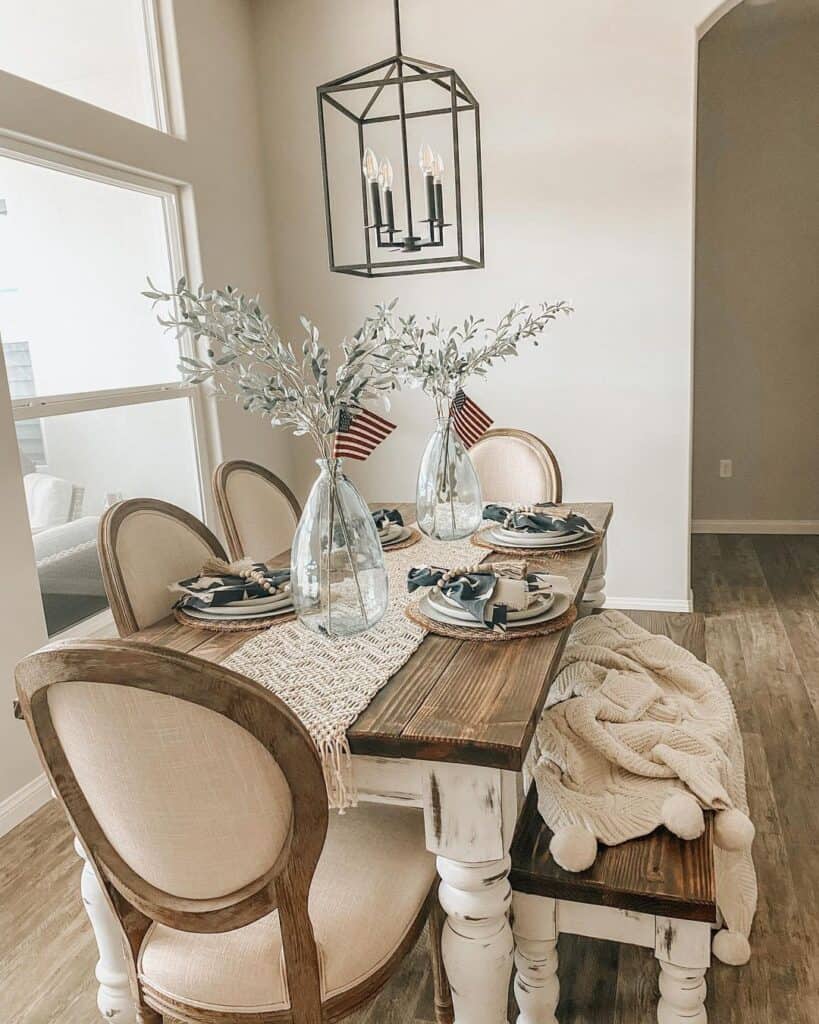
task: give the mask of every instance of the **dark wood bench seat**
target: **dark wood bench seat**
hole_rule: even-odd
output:
[[[648,836],[611,847],[600,844],[595,864],[585,872],[569,873],[556,864],[548,851],[552,833],[538,813],[536,788],[533,783],[520,817],[511,849],[512,867],[510,880],[514,890],[546,897],[682,919],[715,923],[717,919],[712,828],[712,814],[706,814],[706,830],[699,840],[683,841],[661,827]]]

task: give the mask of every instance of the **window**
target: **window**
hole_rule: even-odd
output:
[[[21,0],[3,5],[0,29],[0,69],[153,127],[166,129],[158,50],[154,1],[149,0]]]
[[[147,274],[160,286],[167,286],[181,274],[175,193],[140,183],[105,180],[0,154],[0,190],[6,211],[0,218],[0,336],[8,374],[35,557],[49,636],[106,608],[96,544],[99,519],[106,506],[125,497],[160,497],[201,516],[200,474],[196,450],[197,390],[178,385],[178,343],[159,326],[150,302],[141,295]]]

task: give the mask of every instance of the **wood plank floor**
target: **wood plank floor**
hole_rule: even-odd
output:
[[[819,1019],[819,965],[812,945],[819,928],[819,776],[816,771],[819,738],[819,537],[697,536],[693,539],[693,585],[697,610],[706,615],[705,640],[707,659],[731,686],[745,740],[751,812],[757,827],[755,856],[760,888],[759,910],[752,938],[754,956],[748,967],[737,969],[715,964],[709,973],[709,1024],[815,1024]],[[52,803],[0,841],[0,1024],[95,1024],[94,941],[78,899],[79,862],[73,853],[70,832]],[[657,967],[648,951],[569,936],[560,939],[561,1024],[655,1024]],[[350,1019],[351,1024],[430,1024],[434,1019],[425,944],[422,940],[392,984],[363,1012]],[[686,618],[672,615],[674,629],[686,630]],[[634,617],[650,626],[646,613]]]

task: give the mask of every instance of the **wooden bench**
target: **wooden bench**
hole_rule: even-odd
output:
[[[558,867],[548,851],[552,835],[537,811],[537,793],[532,785],[520,816],[512,845],[513,930],[516,944],[515,993],[521,1013],[517,1024],[555,1024],[559,992],[556,945],[560,932],[633,944],[652,949],[660,964],[658,1024],[705,1024],[705,974],[710,962],[712,928],[717,922],[712,817],[707,813],[705,834],[696,841],[682,841],[661,827],[649,836],[612,847],[600,846],[594,866],[582,873],[570,873]],[[635,619],[654,632],[671,636],[701,658],[704,654],[704,622],[701,616],[650,617],[634,615]]]

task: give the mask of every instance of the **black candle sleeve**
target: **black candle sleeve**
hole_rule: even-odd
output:
[[[377,181],[372,181],[370,184],[371,202],[372,206],[373,222],[374,226],[382,227],[382,216],[379,185]]]
[[[436,218],[439,226],[444,226],[444,210],[443,187],[442,182],[435,182],[435,200]]]
[[[386,208],[386,214],[387,226],[389,230],[394,230],[395,226],[394,213],[393,196],[392,189],[385,189],[384,193]]]
[[[435,218],[435,189],[433,176],[430,174],[425,174],[426,196],[427,218],[430,222],[434,222]]]

